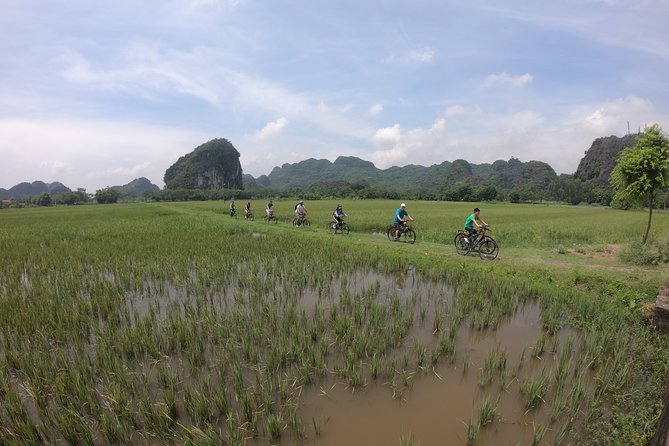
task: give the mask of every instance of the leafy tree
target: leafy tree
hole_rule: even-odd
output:
[[[100,204],[115,203],[117,202],[120,195],[119,191],[111,187],[107,187],[107,188],[96,191],[95,197],[96,201]]]
[[[593,191],[593,196],[594,202],[604,206],[609,206],[612,200],[612,193],[610,189],[606,188],[595,188]]]
[[[496,199],[498,195],[498,189],[493,185],[487,185],[477,189],[476,193],[478,201],[491,201]]]
[[[647,226],[641,243],[646,243],[650,229],[655,196],[656,194],[669,186],[669,139],[658,125],[653,125],[637,138],[636,144],[623,150],[611,175],[611,183],[615,193],[614,198],[620,202],[635,206],[643,206],[647,204],[649,208],[649,214]]]
[[[40,206],[50,206],[52,203],[52,199],[49,193],[45,192],[41,194],[40,194],[36,201],[36,203]]]

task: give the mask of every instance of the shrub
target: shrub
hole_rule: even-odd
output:
[[[651,243],[644,244],[639,241],[635,241],[630,244],[623,246],[619,254],[620,259],[626,263],[637,265],[655,265],[659,263],[662,258],[660,251],[657,246]]]
[[[664,238],[653,242],[656,247],[660,255],[660,261],[665,263],[669,263],[669,236],[665,236]]]

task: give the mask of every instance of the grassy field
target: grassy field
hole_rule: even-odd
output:
[[[379,378],[394,382],[409,371],[428,369],[449,360],[457,349],[457,330],[463,323],[477,330],[491,330],[529,301],[541,304],[544,340],[555,352],[553,366],[523,382],[520,389],[529,410],[543,404],[551,406],[554,438],[584,444],[645,444],[660,413],[662,385],[669,369],[669,341],[649,327],[642,310],[669,276],[668,266],[634,267],[620,263],[615,254],[619,246],[641,238],[648,214],[592,207],[492,204],[479,205],[500,247],[499,259],[491,262],[456,255],[451,241],[473,207],[471,203],[407,202],[418,238],[414,245],[390,243],[384,233],[399,203],[379,200],[343,202],[352,231],[348,236],[332,235],[326,228],[336,201],[306,202],[312,227],[291,227],[293,202],[275,202],[278,225],[231,219],[223,202],[162,203],[0,210],[0,444],[222,444],[294,444],[317,435],[318,425],[300,417],[300,389],[333,374],[355,389]],[[379,299],[374,285],[358,291],[346,287],[361,270],[398,276],[414,270],[426,281],[437,281],[453,289],[454,301]],[[430,343],[409,348],[412,326],[428,317],[435,333]],[[655,212],[652,238],[669,238],[669,213]],[[578,348],[558,345],[557,334],[566,326],[579,330]],[[332,299],[306,309],[300,301],[306,290]],[[489,368],[501,370],[501,352],[490,355]],[[484,426],[494,411],[491,397],[481,415]],[[252,202],[257,218],[263,215],[264,202]],[[549,401],[546,396],[547,379],[554,393]],[[538,340],[534,350],[540,357],[544,349]],[[474,444],[478,430],[470,423]]]

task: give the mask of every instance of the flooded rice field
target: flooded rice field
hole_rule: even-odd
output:
[[[412,267],[393,275],[370,270],[324,274],[307,280],[299,274],[287,276],[257,265],[240,265],[228,281],[213,281],[193,270],[182,284],[156,279],[136,280],[130,288],[111,272],[98,274],[97,283],[82,292],[91,300],[106,286],[123,306],[104,313],[102,303],[97,302],[97,325],[85,330],[90,341],[69,343],[62,351],[36,353],[38,366],[26,374],[12,374],[6,386],[14,390],[39,434],[57,443],[89,432],[93,443],[156,444],[184,441],[255,445],[278,444],[334,445],[351,444],[559,444],[577,437],[587,421],[588,409],[601,395],[600,387],[594,385],[593,372],[601,361],[602,344],[565,325],[564,309],[513,289],[497,288],[475,280],[451,286],[419,275]],[[54,418],[51,411],[84,400],[87,405],[83,417]],[[69,367],[56,372],[57,384],[47,392],[36,391],[36,384],[65,363]],[[15,366],[22,365],[9,349],[6,361]],[[20,281],[28,288],[30,281],[27,276]]]

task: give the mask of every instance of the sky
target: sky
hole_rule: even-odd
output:
[[[549,163],[557,173],[572,174],[595,138],[613,135],[622,136],[656,123],[669,131],[669,0],[556,0],[550,3],[533,0],[309,0],[113,0],[2,0],[0,19],[0,189],[25,181],[59,181],[71,188],[83,187],[89,191],[124,184],[143,175],[162,188],[164,171],[180,157],[213,138],[227,138],[238,150],[243,171],[256,177],[270,173],[273,167],[310,158],[335,160],[340,155],[361,157],[382,169],[410,164],[430,165],[463,158],[477,164],[514,157],[522,161],[539,160]]]

